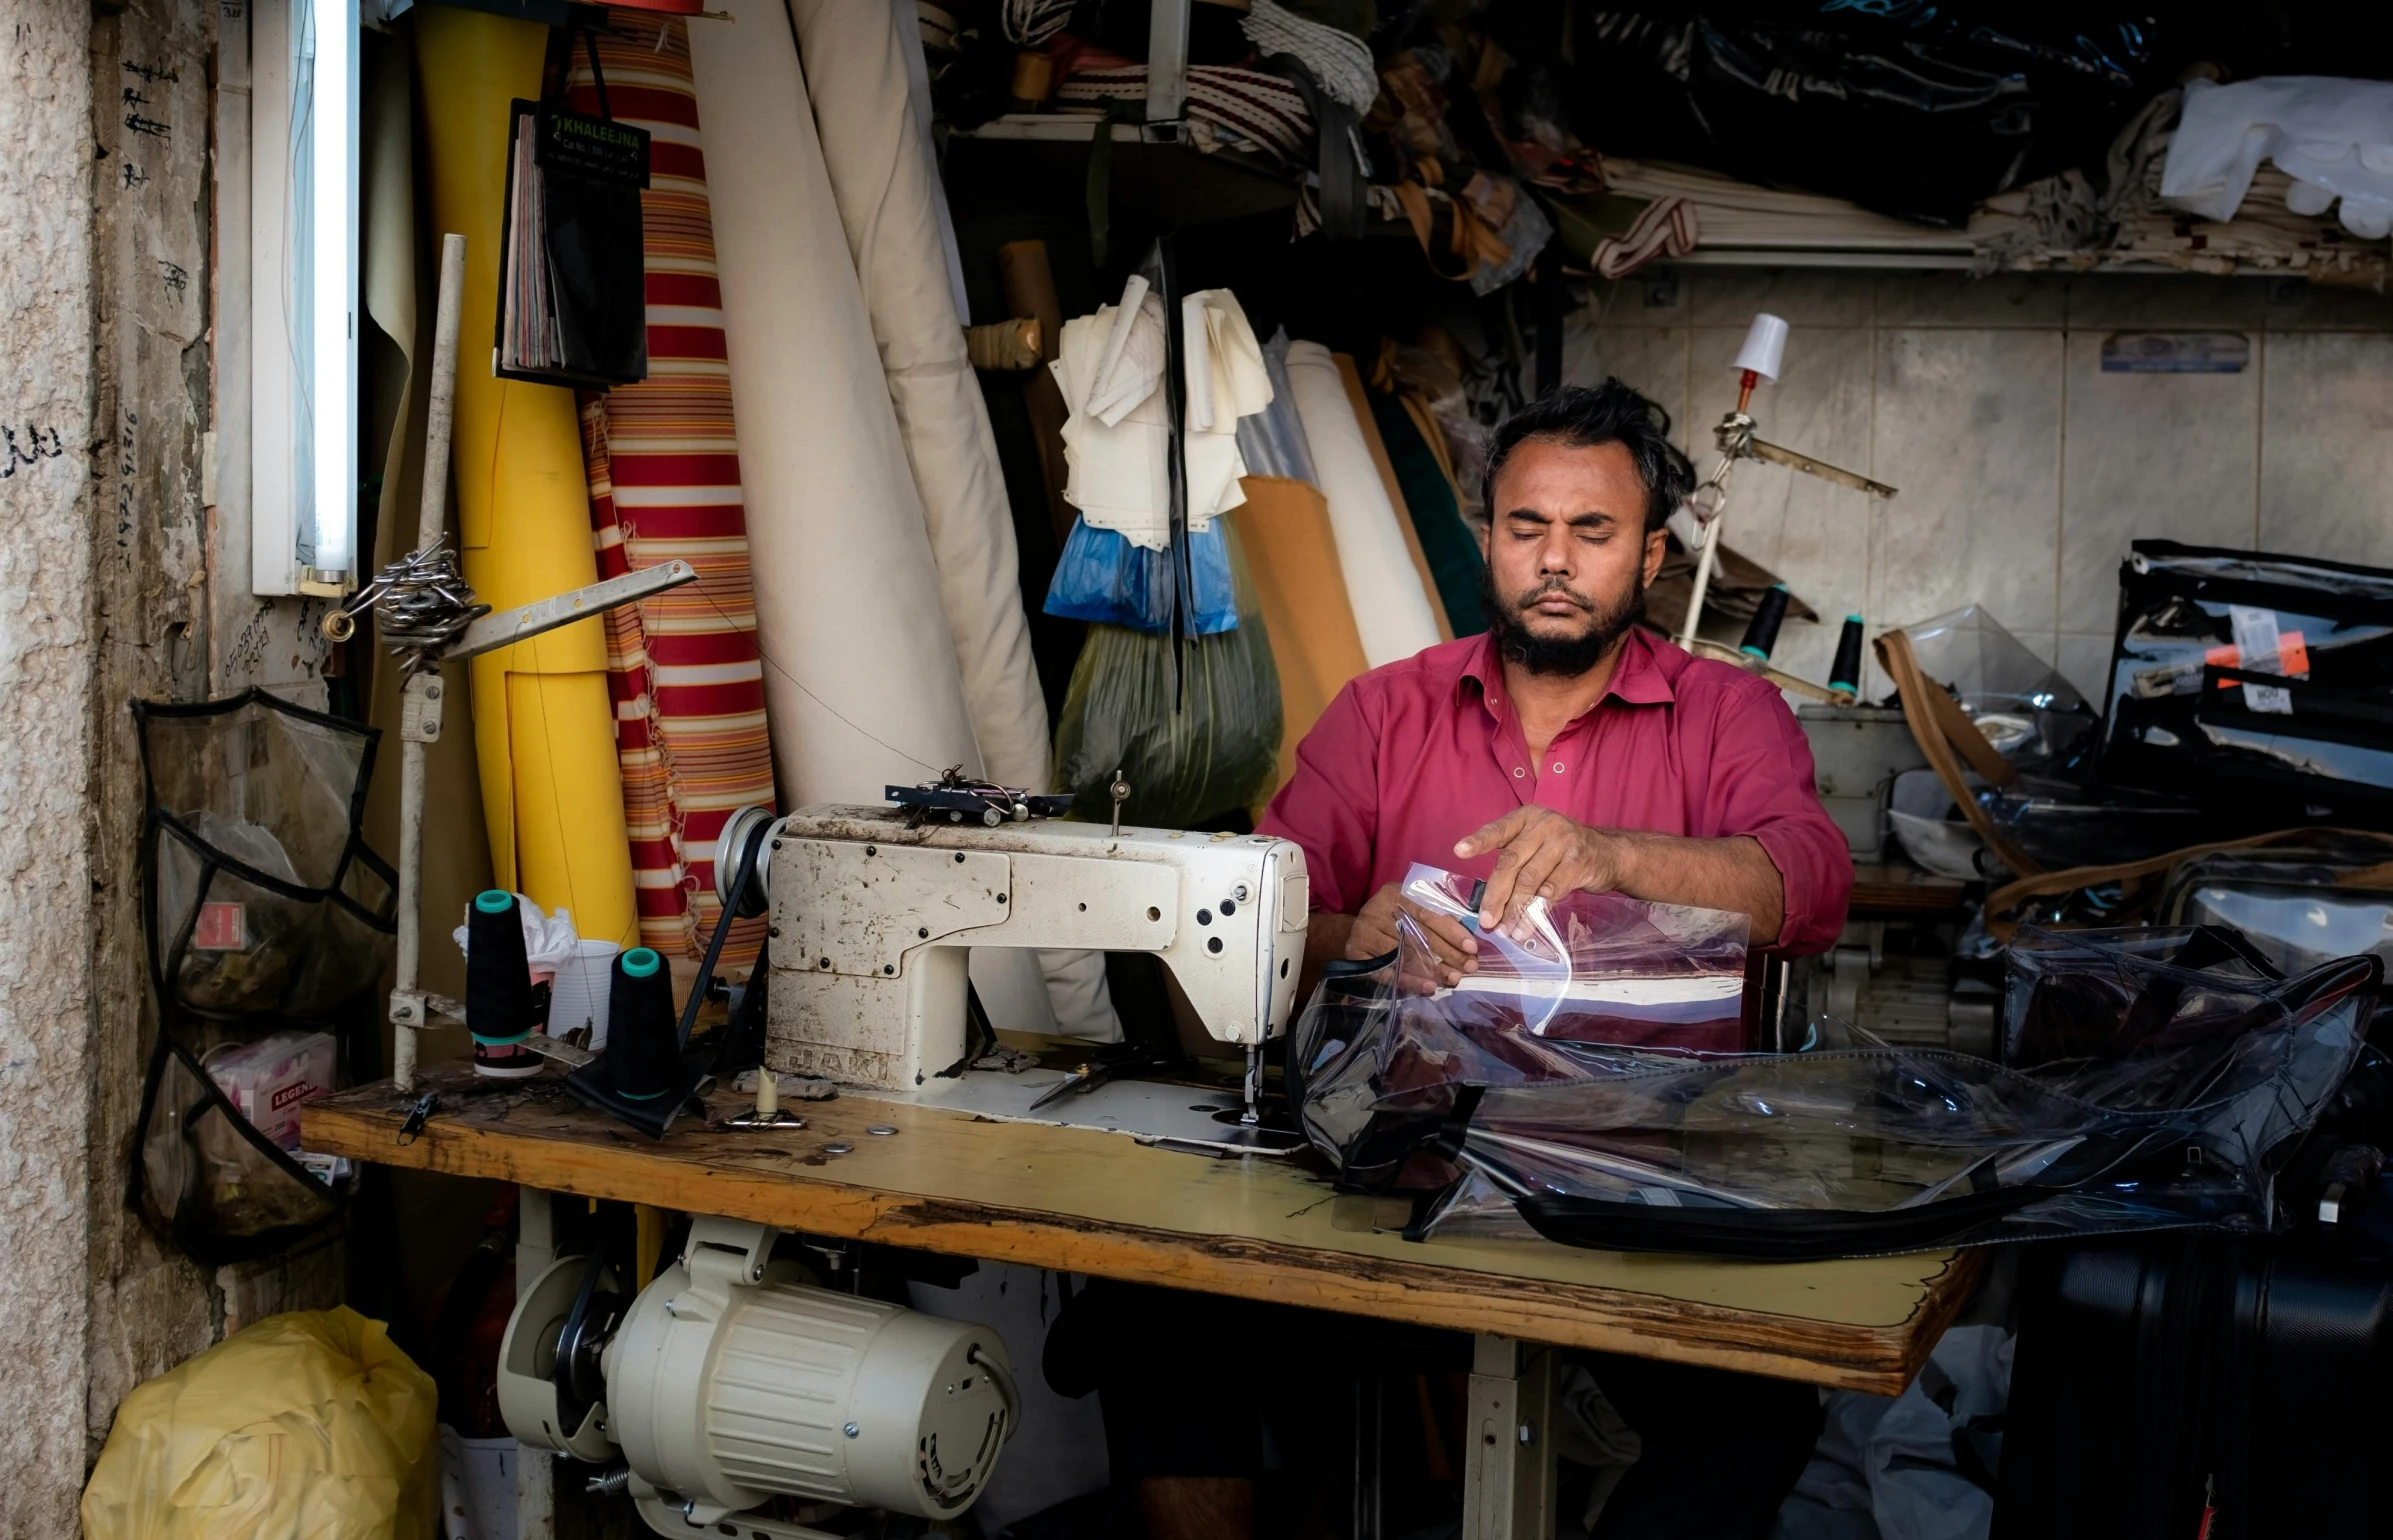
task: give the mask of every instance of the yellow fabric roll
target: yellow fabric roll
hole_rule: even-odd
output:
[[[501,610],[594,583],[597,575],[575,403],[567,389],[499,379],[491,372],[489,342],[495,331],[511,100],[539,98],[548,30],[538,24],[443,6],[423,6],[414,13],[433,233],[462,232],[467,242],[452,460],[464,571],[480,598]],[[600,623],[594,618],[473,660],[472,710],[495,882],[550,908],[565,907],[585,938],[637,944],[632,871]]]
[[[1292,774],[1298,745],[1342,687],[1369,667],[1356,622],[1346,595],[1326,499],[1310,484],[1289,478],[1251,476],[1241,479],[1247,502],[1230,513],[1245,553],[1279,677],[1283,728],[1273,783],[1257,800],[1264,804]]]
[[[1372,461],[1383,484],[1413,566],[1423,587],[1441,641],[1452,641],[1454,633],[1414,523],[1375,420],[1359,371],[1351,355],[1339,354],[1335,356],[1344,387]]]

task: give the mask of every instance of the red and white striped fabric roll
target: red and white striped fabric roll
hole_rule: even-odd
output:
[[[733,406],[703,154],[684,21],[617,9],[597,49],[613,116],[652,134],[651,186],[643,195],[649,376],[644,382],[584,396],[581,412],[598,569],[605,578],[680,558],[698,569],[698,581],[607,614],[609,668],[643,943],[668,955],[696,956],[720,914],[714,888],[716,843],[728,814],[742,805],[775,801]],[[737,923],[725,949],[725,963],[753,962],[764,921]],[[569,96],[579,112],[599,111],[586,56],[577,49]]]

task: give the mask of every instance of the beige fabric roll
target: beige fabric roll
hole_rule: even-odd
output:
[[[939,582],[922,511],[830,183],[790,25],[777,0],[726,0],[735,22],[690,28],[695,89],[706,121],[741,124],[740,131],[710,136],[707,159],[731,373],[742,426],[740,448],[776,766],[786,804],[881,801],[886,783],[918,781],[953,763],[980,771],[949,635],[924,619],[941,613]]]
[[[743,127],[710,140],[707,158],[731,373],[742,422],[741,459],[776,768],[785,804],[881,801],[885,785],[923,781],[950,764],[985,773],[965,702],[927,525],[826,166],[789,17],[776,0],[728,0],[734,24],[694,27],[690,46],[702,115]],[[1037,957],[1025,951],[978,952],[972,974],[995,1024],[1012,1030],[1053,1031]]]
[[[1337,353],[1336,360],[1357,423],[1392,508],[1410,558],[1430,605],[1440,641],[1451,641],[1454,634],[1412,516],[1370,406],[1366,389],[1353,357]]]
[[[1408,658],[1441,640],[1436,619],[1393,506],[1347,394],[1337,361],[1322,345],[1300,340],[1289,347],[1286,372],[1328,507],[1341,571],[1367,660],[1375,668]]]
[[[905,56],[892,6],[847,0],[788,0],[827,172],[921,504],[970,720],[985,773],[1002,783],[1044,790],[1050,773],[1049,729],[1019,590],[1015,533],[985,403],[971,368],[946,266],[938,214],[943,198],[931,153],[911,104]]]

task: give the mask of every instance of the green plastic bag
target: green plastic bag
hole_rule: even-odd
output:
[[[1279,681],[1252,580],[1232,523],[1216,523],[1228,545],[1238,618],[1236,628],[1212,636],[1180,638],[1103,624],[1091,625],[1067,692],[1057,730],[1057,785],[1074,796],[1074,816],[1102,822],[1112,817],[1111,785],[1118,768],[1132,790],[1121,811],[1124,823],[1181,829],[1251,806],[1274,773],[1282,726]]]

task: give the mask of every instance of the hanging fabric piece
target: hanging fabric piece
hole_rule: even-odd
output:
[[[1229,518],[1243,544],[1278,674],[1283,726],[1274,775],[1255,800],[1265,803],[1293,773],[1298,745],[1345,684],[1368,668],[1355,616],[1340,575],[1338,553],[1327,504],[1318,490],[1302,481],[1273,476],[1250,476],[1243,482],[1248,501]]]
[[[1435,616],[1349,398],[1336,359],[1320,344],[1300,340],[1289,347],[1286,370],[1336,536],[1338,561],[1368,663],[1377,668],[1409,657],[1441,640]]]
[[[1374,394],[1369,397],[1370,408],[1445,615],[1456,635],[1476,635],[1487,629],[1479,593],[1485,564],[1477,542],[1460,514],[1458,492],[1440,456],[1424,436],[1422,426],[1428,411],[1416,398]]]
[[[707,164],[730,370],[752,430],[740,456],[777,779],[790,806],[821,802],[880,803],[887,784],[922,782],[950,765],[981,773],[924,517],[827,170],[791,25],[778,0],[726,0],[732,23],[702,25],[689,36],[696,95],[706,118],[742,126],[712,145]],[[984,949],[972,961],[973,980],[997,1027],[1054,1030],[1035,959],[1025,953]]]
[[[370,428],[389,422],[389,434],[361,431],[361,456],[370,441],[378,448],[382,478],[373,536],[372,570],[378,571],[413,548],[417,538],[430,370],[416,365],[429,357],[432,310],[417,263],[418,237],[413,111],[415,83],[410,39],[370,32],[363,34],[360,169],[361,295],[366,316],[390,343],[386,349],[361,333],[359,376]],[[454,916],[491,883],[489,836],[481,804],[470,697],[470,662],[457,659],[439,668],[450,709],[440,738],[426,747],[426,805],[442,812],[424,823],[419,908],[427,916]],[[367,793],[363,834],[370,849],[399,849],[400,755],[392,748],[381,755]],[[376,641],[368,685],[368,721],[394,746],[402,725],[402,683],[397,656]],[[425,988],[456,998],[464,996],[463,958],[450,947],[425,948],[418,977]],[[456,537],[453,503],[447,533],[453,547]]]
[[[788,0],[829,179],[924,516],[969,717],[985,774],[1006,785],[1045,791],[1051,767],[1047,716],[1035,674],[1018,580],[1014,531],[987,411],[966,354],[963,317],[956,308],[940,214],[946,203],[923,122],[914,111],[905,50],[892,7],[848,0]]]
[[[495,336],[503,193],[514,99],[539,99],[548,29],[530,22],[431,5],[414,17],[434,230],[467,236],[453,454],[464,573],[482,600],[501,610],[587,585],[597,580],[574,399],[564,388],[495,378],[483,340]],[[601,625],[595,618],[473,660],[472,710],[495,884],[571,913],[582,936],[632,945],[639,933]]]
[[[1263,412],[1239,419],[1238,444],[1251,476],[1278,477],[1304,482],[1318,490],[1319,482],[1287,379],[1286,362],[1290,341],[1283,326],[1262,350],[1264,365],[1272,387],[1272,399]]]
[[[1380,480],[1416,575],[1427,598],[1441,641],[1452,640],[1454,634],[1406,499],[1373,415],[1370,399],[1352,357],[1340,353],[1335,357],[1351,410]]]
[[[1065,323],[1055,375],[1071,414],[1063,428],[1068,474],[1065,497],[1091,528],[1116,532],[1141,549],[1162,550],[1170,544],[1169,454],[1170,424],[1162,385],[1166,347],[1164,307],[1143,278],[1132,275],[1120,303]],[[1274,392],[1259,346],[1234,295],[1226,289],[1186,295],[1181,315],[1189,405],[1183,438],[1189,530],[1199,532],[1243,498],[1238,481],[1245,471],[1236,424],[1268,406]]]
[[[755,607],[701,131],[683,19],[623,12],[599,38],[598,55],[617,120],[651,134],[651,185],[642,197],[646,260],[648,378],[584,400],[582,416],[594,535],[601,575],[613,576],[681,558],[699,571],[697,582],[608,612],[609,665],[644,944],[669,956],[699,957],[719,918],[714,869],[715,844],[732,810],[775,801],[763,677],[755,639]],[[723,956],[733,967],[753,963],[765,920],[736,921]],[[570,76],[570,101],[577,110],[594,110],[596,91],[585,59]]]

